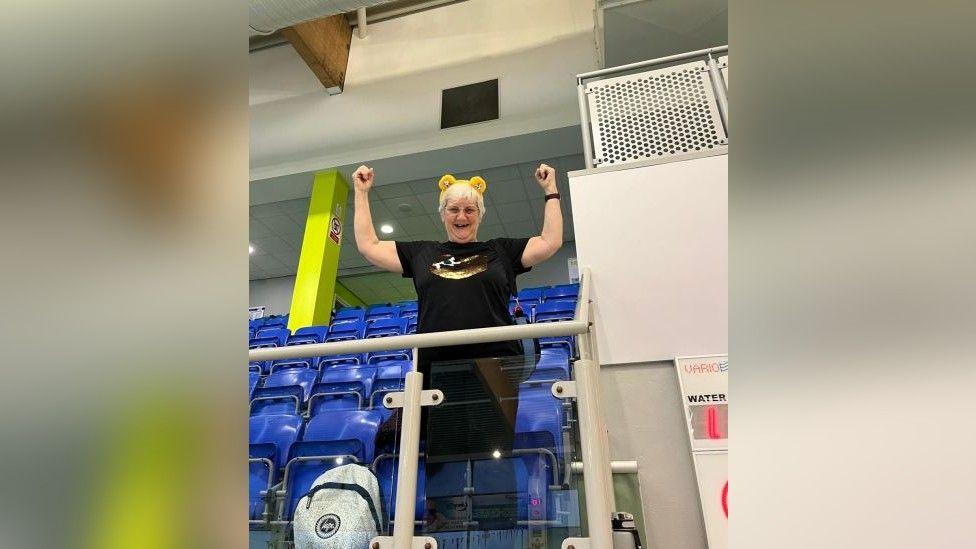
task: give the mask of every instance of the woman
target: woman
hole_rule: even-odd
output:
[[[413,279],[418,297],[418,333],[434,332],[511,325],[509,298],[517,293],[516,276],[554,255],[562,245],[562,220],[554,168],[542,163],[535,172],[535,179],[546,195],[542,234],[528,238],[497,238],[482,242],[476,237],[485,212],[483,196],[487,189],[487,183],[478,176],[463,181],[446,174],[440,181],[439,213],[448,239],[444,242],[422,241],[379,241],[374,229],[369,207],[368,194],[374,183],[373,169],[361,165],[353,175],[355,188],[354,227],[357,246],[361,254],[375,266]],[[505,377],[499,357],[522,356],[520,341],[504,341],[493,343],[419,349],[417,370],[423,374],[425,388],[435,387],[445,392],[445,404],[430,412],[430,422],[438,427],[427,434],[428,480],[438,471],[431,463],[509,455],[513,442],[517,386]],[[506,520],[482,521],[482,528],[505,528]],[[496,502],[492,511],[485,504],[483,516],[498,515]],[[480,507],[475,500],[472,511],[478,517]]]

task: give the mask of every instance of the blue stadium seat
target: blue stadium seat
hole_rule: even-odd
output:
[[[322,372],[320,382],[313,387],[312,394],[309,400],[309,415],[314,416],[320,413],[335,410],[352,410],[368,408],[369,396],[372,391],[373,382],[377,368],[370,366],[363,367],[333,368]]]
[[[324,342],[327,337],[329,326],[310,326],[296,330],[294,334],[287,339],[287,345],[311,344]]]
[[[518,292],[518,301],[521,305],[523,309],[527,314],[529,309],[534,307],[542,301],[542,297],[543,287],[537,287],[533,288],[527,288]]]
[[[249,371],[249,399],[251,397],[260,380],[260,373],[253,371]]]
[[[281,370],[291,368],[303,368],[314,369],[317,358],[292,358],[288,359],[280,359],[271,362],[269,373],[274,373]]]
[[[372,338],[396,336],[405,334],[409,323],[409,319],[397,318],[388,318],[374,321],[366,327],[365,334],[366,339]],[[412,360],[412,350],[408,349],[391,350],[371,352],[367,354],[367,363],[375,363],[386,360]]]
[[[363,339],[366,326],[365,321],[356,321],[354,322],[346,322],[330,326],[325,342],[332,342]],[[364,362],[364,357],[358,353],[352,354],[332,355],[319,357],[317,365],[315,367],[320,370],[337,365],[357,365]]]
[[[333,318],[332,325],[354,322],[364,322],[365,318],[365,312],[362,308],[354,307],[352,308],[344,308],[337,311]]]
[[[318,371],[304,368],[290,368],[276,371],[267,377],[262,387],[255,389],[251,403],[251,415],[271,414],[288,412],[297,413],[304,406],[311,394],[311,390],[317,381]]]
[[[566,424],[563,401],[553,396],[550,391],[553,382],[547,380],[530,380],[520,385],[518,410],[516,418],[515,439],[514,448],[528,450],[540,448],[552,451],[558,459],[563,459],[563,428]]]
[[[544,302],[538,305],[535,310],[534,322],[551,322],[567,320],[572,320],[574,317],[576,304],[575,300],[570,301],[569,300],[560,301]]]
[[[415,334],[417,331],[417,317],[408,318],[408,323],[407,327],[406,334]]]
[[[301,440],[292,444],[286,469],[284,483],[286,494],[283,520],[291,520],[296,503],[310,488],[315,479],[325,471],[339,465],[351,462],[347,456],[353,456],[358,463],[369,466],[374,458],[375,440],[381,420],[379,412],[364,410],[341,410],[313,416],[308,420]]]
[[[292,414],[276,414],[273,415],[252,416],[249,421],[249,520],[260,520],[265,509],[265,504],[260,492],[265,491],[278,482],[279,472],[283,466],[293,444],[296,440],[302,427],[302,417]]]
[[[389,520],[388,533],[396,514],[395,504],[396,498],[396,485],[399,457],[396,453],[378,457],[374,473],[377,478],[384,509]],[[415,502],[414,514],[415,520],[423,520],[426,506],[426,462],[422,456],[418,461],[417,494]]]
[[[285,345],[290,334],[287,328],[275,327],[264,327],[257,331],[254,338],[249,341],[249,348],[281,347]]]
[[[563,284],[550,287],[543,290],[542,297],[542,302],[570,301],[575,303],[578,299],[579,289],[579,283],[574,283],[572,284]]]
[[[366,310],[365,319],[367,322],[371,322],[382,319],[387,319],[398,318],[400,313],[399,307],[394,305],[390,305],[375,305],[371,306]]]
[[[262,375],[266,375],[270,373],[271,361],[253,361],[249,363],[249,371],[256,372]]]
[[[370,408],[381,412],[385,421],[394,412],[383,405],[382,399],[385,393],[403,391],[406,373],[412,370],[412,363],[404,360],[383,361],[376,364],[376,373],[370,398]]]
[[[575,301],[548,301],[540,304],[536,307],[533,321],[537,323],[544,322],[554,322],[568,320],[573,320],[575,313]],[[564,349],[570,355],[574,355],[574,338],[571,336],[563,336],[561,337],[548,337],[539,339],[539,347],[542,349],[554,347]]]
[[[570,379],[570,367],[569,356],[565,349],[557,347],[542,348],[540,358],[528,380],[531,381],[550,381],[557,380],[561,381]]]
[[[406,301],[398,304],[400,309],[400,318],[416,318],[418,315],[418,305],[417,301]]]
[[[267,317],[262,327],[263,328],[285,328],[287,325],[287,315],[280,316],[275,316]]]

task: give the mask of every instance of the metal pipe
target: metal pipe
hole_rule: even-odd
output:
[[[527,339],[573,335],[581,334],[587,330],[587,325],[579,320],[558,322],[505,326],[416,334],[367,339],[303,345],[254,349],[249,350],[249,362],[254,362],[292,358],[304,358],[331,355],[359,353],[410,348],[423,348]]]
[[[586,169],[592,169],[594,160],[593,145],[591,141],[588,104],[585,95],[585,88],[581,81],[578,79],[577,91],[580,114],[582,138],[584,151],[584,158]]]
[[[589,531],[590,547],[594,549],[611,549],[612,543],[611,514],[613,510],[612,480],[609,462],[607,432],[602,420],[602,412],[600,403],[599,366],[595,361],[580,359],[575,364],[574,371],[576,375],[578,410],[580,425],[580,448],[583,466],[586,495],[586,509]]]
[[[590,305],[590,293],[592,284],[591,273],[588,267],[584,267],[582,271],[580,292],[577,304],[577,309],[575,313],[575,319],[587,325],[587,331],[577,336],[577,349],[581,359],[586,360],[593,358],[594,354],[592,351],[593,339],[593,335],[590,327],[592,323],[589,321]]]
[[[414,509],[416,496],[419,453],[421,409],[421,394],[423,374],[415,371],[407,372],[404,391],[398,473],[396,504],[396,515],[392,539],[394,548],[412,548],[414,528]]]
[[[366,7],[361,7],[357,9],[357,34],[360,39],[366,38],[367,34],[367,22]]]
[[[729,132],[728,117],[728,104],[724,81],[721,76],[716,59],[709,53],[708,60],[708,67],[712,88],[717,101],[718,110],[724,126],[727,136]]]
[[[611,461],[610,464],[612,474],[634,474],[638,473],[638,461]],[[582,462],[574,461],[572,464],[572,470],[573,474],[579,474],[583,473],[583,466]]]
[[[577,75],[578,82],[580,81],[606,75],[649,66],[699,57],[715,53],[722,53],[728,51],[728,45],[711,48],[667,56],[655,59],[632,63],[615,67],[606,68]]]

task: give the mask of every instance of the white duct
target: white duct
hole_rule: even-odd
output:
[[[280,29],[302,22],[321,18],[343,13],[354,12],[361,8],[366,8],[390,2],[392,0],[250,0],[249,22],[251,36],[270,34]]]

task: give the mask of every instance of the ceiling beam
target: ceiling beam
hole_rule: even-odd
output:
[[[348,60],[352,34],[352,28],[343,14],[333,16],[296,24],[281,30],[282,35],[290,42],[296,51],[331,95],[342,93]]]

